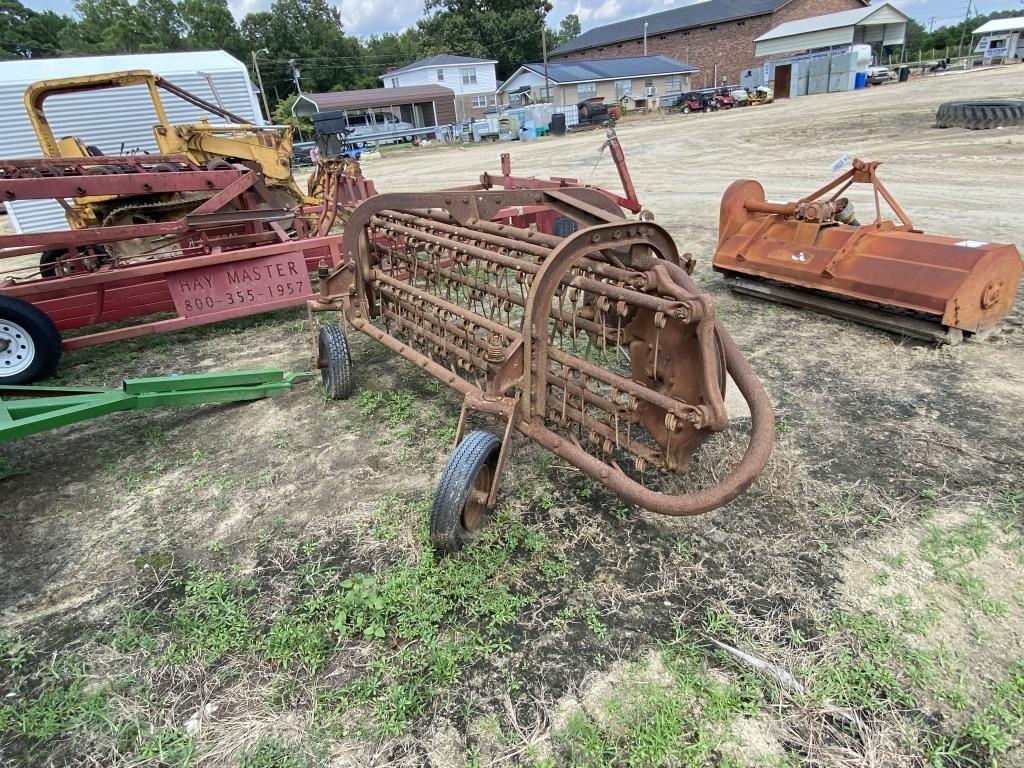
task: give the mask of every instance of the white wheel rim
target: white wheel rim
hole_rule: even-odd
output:
[[[33,340],[26,330],[21,326],[8,320],[0,320],[0,378],[13,376],[26,370],[34,361],[36,350]]]

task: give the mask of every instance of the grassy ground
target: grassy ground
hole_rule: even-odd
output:
[[[0,447],[0,553],[7,576],[0,590],[0,765],[235,766],[270,768],[321,766],[1024,766],[1024,442],[1020,412],[1024,316],[1019,306],[993,338],[939,350],[801,311],[728,294],[707,266],[715,227],[683,222],[685,209],[648,196],[657,216],[701,259],[696,275],[765,383],[777,408],[777,449],[758,483],[728,507],[694,519],[671,520],[636,510],[520,437],[514,442],[496,519],[477,542],[458,556],[437,560],[425,542],[425,517],[460,414],[458,398],[363,336],[351,336],[359,390],[349,402],[326,401],[310,383],[269,401],[115,416]],[[62,383],[115,385],[122,376],[254,367],[308,368],[311,347],[301,311],[291,311],[70,353],[57,374]],[[987,183],[979,170],[959,191],[973,224],[945,230],[996,240],[1016,218],[1013,200],[994,198],[982,209],[969,201]],[[738,415],[730,431],[697,454],[689,482],[707,482],[736,456],[749,424]],[[923,178],[907,186],[938,206],[943,188]],[[442,161],[487,168],[472,151],[434,155]],[[783,116],[842,100],[823,97],[781,106]],[[637,138],[676,135],[669,121],[637,127]],[[1004,132],[999,151],[1024,158],[1020,133]],[[908,112],[925,111],[912,86],[898,92]],[[637,179],[659,179],[659,169],[639,162],[632,170]],[[942,133],[947,166],[955,167],[954,138]],[[899,126],[906,112],[879,113]]]

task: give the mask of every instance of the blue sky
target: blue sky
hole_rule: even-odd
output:
[[[422,14],[423,0],[337,0],[336,5],[340,8],[348,33],[358,35],[368,35],[400,30]],[[554,10],[550,17],[553,25],[568,13],[575,12],[580,16],[584,29],[653,12],[662,11],[674,6],[689,4],[686,0],[553,0]],[[966,0],[889,0],[895,5],[927,26],[933,18],[935,27],[954,22],[963,17],[967,6]],[[972,5],[985,13],[1000,10],[1020,10],[1024,16],[1024,0],[980,0]],[[73,0],[21,0],[26,6],[38,10],[50,9],[63,13],[73,13]],[[236,17],[240,18],[250,11],[269,8],[273,0],[227,0]]]

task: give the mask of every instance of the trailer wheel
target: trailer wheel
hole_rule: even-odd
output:
[[[497,436],[485,431],[472,431],[462,440],[449,458],[435,492],[429,523],[430,539],[435,548],[444,554],[457,551],[474,538],[486,523],[491,511],[486,504],[495,472],[501,442]]]
[[[46,377],[55,371],[61,357],[62,350],[60,334],[53,322],[46,314],[30,303],[12,297],[0,296],[0,383],[9,385],[30,383]]]
[[[692,112],[692,108],[688,105],[685,105],[682,109],[682,113],[685,114],[689,114]]]
[[[322,386],[325,393],[331,399],[348,399],[353,391],[352,368],[350,352],[344,332],[339,324],[329,324],[320,327],[318,334],[318,363],[321,373]]]

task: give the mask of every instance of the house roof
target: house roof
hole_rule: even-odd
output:
[[[547,62],[548,78],[553,83],[560,84],[644,77],[692,72],[699,71],[695,67],[663,55],[558,62]],[[517,75],[524,71],[530,71],[543,77],[544,73],[544,63],[528,63],[519,68],[498,90],[503,90],[504,86],[514,82]]]
[[[995,19],[987,22],[978,28],[974,30],[972,34],[988,34],[1013,31],[1016,30],[1024,30],[1024,16],[1018,17]]]
[[[420,69],[457,65],[478,64],[496,64],[498,61],[445,53],[432,56],[412,63],[400,68],[388,71],[381,76],[381,80],[400,74]]]
[[[363,108],[382,107],[441,99],[454,99],[454,91],[441,85],[427,85],[405,86],[312,94],[308,93],[302,94],[295,102],[305,101],[313,104],[318,112]]]
[[[762,15],[772,13],[790,0],[707,0],[696,4],[681,6],[660,12],[594,28],[587,31],[552,50],[551,54],[565,53],[643,37],[646,22],[648,36],[730,20]]]
[[[755,42],[799,35],[819,31],[858,25],[863,23],[883,9],[887,9],[901,15],[906,20],[910,20],[907,16],[888,3],[884,3],[846,11],[805,18],[783,23],[756,38]]]

